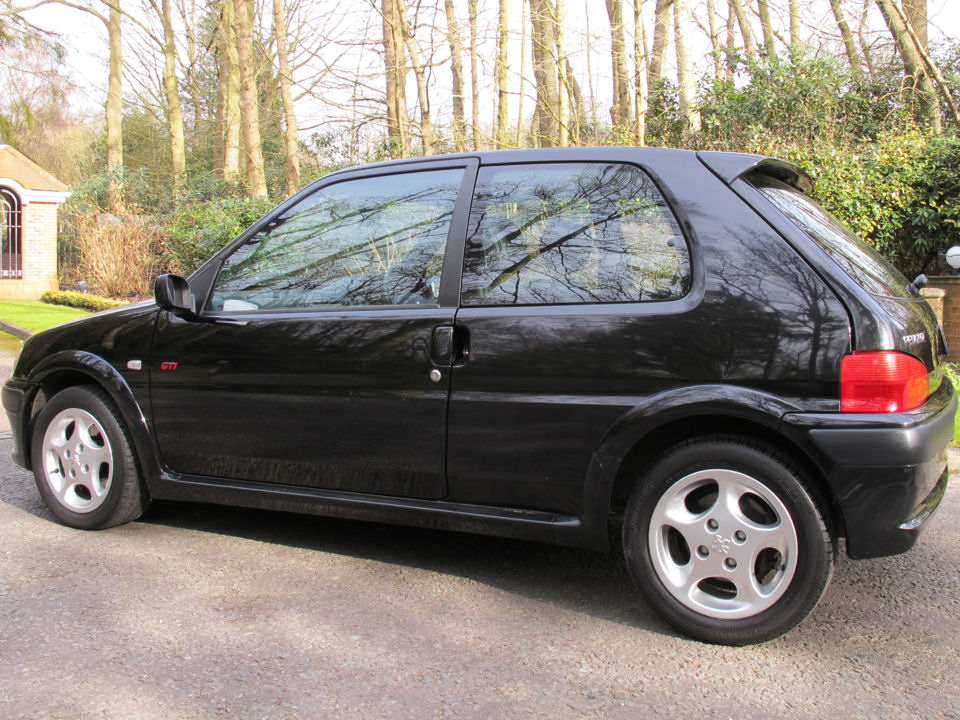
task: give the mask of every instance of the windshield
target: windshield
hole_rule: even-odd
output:
[[[874,248],[854,235],[834,217],[808,197],[793,187],[769,177],[761,177],[752,181],[759,191],[794,223],[823,248],[851,278],[869,292],[880,296],[902,297],[907,295],[908,280]]]

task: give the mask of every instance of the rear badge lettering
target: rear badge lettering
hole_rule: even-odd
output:
[[[162,362],[160,366],[160,370],[176,370],[178,366],[178,362]]]
[[[918,344],[924,341],[926,337],[925,333],[922,332],[913,334],[902,336],[902,339],[905,344]]]

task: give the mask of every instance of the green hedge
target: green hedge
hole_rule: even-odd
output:
[[[41,300],[46,303],[66,306],[94,311],[99,311],[118,307],[128,304],[128,301],[114,299],[75,291],[47,291],[41,296]]]

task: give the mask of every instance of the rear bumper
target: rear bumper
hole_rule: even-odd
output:
[[[909,549],[942,500],[948,481],[947,451],[952,438],[957,399],[951,385],[945,381],[922,407],[903,413],[885,414],[795,413],[784,417],[785,431],[807,446],[824,473],[845,527],[848,555],[856,559],[899,554]]]
[[[27,424],[29,417],[28,408],[33,394],[37,388],[35,384],[15,379],[9,379],[3,386],[0,395],[4,409],[9,419],[13,440],[12,459],[21,466],[31,470],[25,444],[27,434]]]

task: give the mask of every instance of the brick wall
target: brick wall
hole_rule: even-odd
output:
[[[22,279],[0,279],[0,299],[39,299],[44,291],[58,289],[57,258],[57,203],[30,202],[23,205],[21,238],[22,242]]]
[[[949,361],[960,361],[960,276],[936,276],[930,277],[926,289],[938,289],[944,291],[942,299],[942,323],[945,335],[950,351],[948,357]]]

